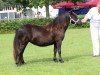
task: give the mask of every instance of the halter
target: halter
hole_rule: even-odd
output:
[[[69,14],[70,20],[70,24],[73,20],[74,24],[77,24],[79,20],[78,18],[76,22]]]

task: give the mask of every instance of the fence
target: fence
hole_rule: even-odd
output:
[[[11,20],[21,18],[34,18],[35,16],[33,15],[35,15],[33,11],[30,10],[26,11],[26,16],[23,16],[25,15],[21,13],[14,10],[7,10],[5,11],[0,11],[0,20]]]

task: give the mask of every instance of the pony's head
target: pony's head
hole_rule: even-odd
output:
[[[69,11],[69,13],[70,23],[77,25],[81,25],[82,23],[80,19],[78,18],[77,14],[73,13],[75,12]]]

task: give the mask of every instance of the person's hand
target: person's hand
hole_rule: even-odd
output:
[[[81,20],[82,23],[86,23],[86,20],[84,19]]]

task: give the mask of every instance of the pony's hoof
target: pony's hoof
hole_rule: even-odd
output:
[[[59,63],[64,63],[64,61],[62,60],[58,60],[61,62]]]
[[[16,64],[17,67],[21,66],[23,64]]]
[[[57,59],[53,59],[54,62],[58,62],[58,60]]]
[[[54,60],[54,62],[58,62],[58,60]]]
[[[21,64],[26,64],[23,60]]]
[[[27,63],[24,63],[26,62],[22,63],[16,63],[17,67],[22,65]]]

